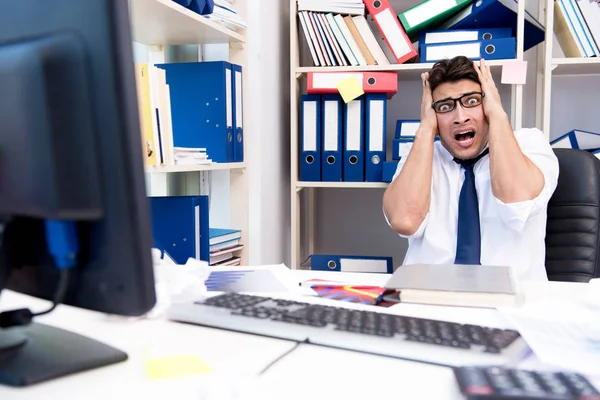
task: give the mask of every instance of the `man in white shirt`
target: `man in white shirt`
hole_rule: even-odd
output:
[[[559,173],[558,161],[544,134],[538,129],[520,129],[514,133],[507,114],[502,107],[500,96],[486,61],[472,62],[464,56],[436,63],[429,72],[422,74],[423,94],[421,109],[421,121],[409,154],[400,160],[396,173],[383,198],[383,212],[390,226],[401,236],[409,239],[409,246],[404,263],[510,265],[519,279],[547,280],[545,268],[545,237],[547,204],[556,187]],[[440,141],[433,141],[438,134]]]

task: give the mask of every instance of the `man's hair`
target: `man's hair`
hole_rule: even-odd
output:
[[[429,73],[429,82],[432,92],[438,86],[443,83],[450,82],[456,82],[465,79],[481,84],[477,73],[473,65],[473,61],[464,56],[457,56],[449,60],[446,59],[436,62],[431,69]]]

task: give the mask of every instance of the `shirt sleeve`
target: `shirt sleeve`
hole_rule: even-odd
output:
[[[415,233],[411,235],[407,235],[399,234],[398,235],[404,238],[418,238],[423,236],[427,223],[429,216],[429,211],[426,216],[423,220],[421,224]],[[401,156],[395,173],[392,179],[392,182],[398,177],[403,167],[406,160],[408,154],[412,146],[408,147],[407,145],[405,152],[399,156]],[[385,213],[382,208],[383,214],[387,223],[391,228],[391,224]]]
[[[529,160],[537,166],[543,174],[544,184],[543,188],[536,198],[526,201],[511,203],[505,203],[495,197],[494,198],[498,208],[498,213],[501,220],[509,227],[518,232],[522,230],[527,220],[541,211],[545,210],[548,203],[557,186],[559,171],[558,159],[554,153],[550,144],[543,132],[536,128],[530,128],[526,129],[521,129],[514,133],[523,154],[529,158]]]

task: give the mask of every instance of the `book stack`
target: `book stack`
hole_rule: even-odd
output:
[[[593,0],[554,0],[554,30],[558,42],[562,50],[566,57],[589,57],[600,56],[600,6],[598,2]]]
[[[401,63],[415,58],[416,52],[396,18],[392,19],[392,24],[387,23],[387,31],[380,29],[380,20],[371,16],[370,20],[365,14],[365,9],[376,10],[371,1],[362,0],[327,1],[298,0],[298,17],[315,66],[347,66],[388,65],[392,63]],[[393,41],[391,45],[384,43],[393,36]],[[382,32],[388,32],[389,36],[380,37]],[[381,22],[386,18],[382,17]]]
[[[227,265],[229,266],[240,265],[241,258],[235,254],[242,250],[244,246],[240,243],[241,237],[241,230],[228,229],[210,228],[209,231],[210,240],[209,238],[210,259],[209,263],[211,266],[220,265]]]
[[[452,0],[441,3],[437,0],[425,0],[410,8],[400,11],[393,8],[387,0],[360,0],[329,1],[297,0],[299,25],[315,66],[361,66],[399,64],[409,62],[433,62],[462,55],[475,60],[483,57],[489,60],[500,59],[516,58],[517,0]],[[524,50],[528,50],[543,41],[545,36],[544,27],[526,11],[524,30]]]
[[[149,64],[137,63],[135,67],[135,73],[137,92],[138,106],[144,163],[147,166],[174,165],[173,135],[170,93],[170,87],[167,83],[165,71]]]

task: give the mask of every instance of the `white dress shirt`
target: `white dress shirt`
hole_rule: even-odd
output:
[[[474,167],[475,181],[478,197],[481,237],[481,265],[506,265],[511,266],[517,279],[547,280],[545,265],[545,238],[548,202],[556,187],[559,173],[558,161],[547,139],[538,128],[517,130],[515,136],[522,151],[542,172],[545,180],[543,190],[535,199],[521,202],[507,204],[494,197],[492,190],[489,160],[489,155],[483,157]],[[436,141],[434,145],[430,210],[414,235],[407,236],[409,245],[403,264],[427,263],[432,264],[453,264],[456,250],[459,196],[464,178],[464,171],[440,142]],[[403,167],[406,157],[402,156],[393,179],[398,176]]]

